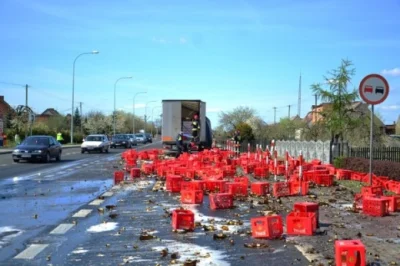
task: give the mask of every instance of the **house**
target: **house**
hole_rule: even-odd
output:
[[[14,113],[14,109],[4,100],[4,96],[2,94],[0,97],[0,135],[1,137],[3,133],[6,125],[4,123],[7,118],[7,116],[11,111],[12,115]]]
[[[315,123],[324,119],[321,113],[332,105],[331,103],[321,103],[323,104],[316,105],[312,105],[312,111],[308,112],[304,119],[309,125],[315,124]],[[360,101],[356,101],[351,104],[350,108],[354,111],[361,115],[365,115],[369,116],[370,112],[370,110],[367,104]],[[375,115],[375,121],[380,124],[379,125],[380,127],[384,127],[384,123],[382,122],[380,118]]]
[[[382,131],[387,135],[395,135],[396,133],[396,122],[393,122],[393,124],[381,126]]]
[[[61,114],[53,108],[47,108],[46,110],[39,115],[36,116],[36,122],[41,122],[45,123],[52,117],[61,116]]]

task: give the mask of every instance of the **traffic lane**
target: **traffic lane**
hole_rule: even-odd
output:
[[[107,156],[107,153],[103,153],[95,152],[89,154],[87,153],[81,154],[81,148],[69,148],[63,150],[63,154],[60,162],[57,162],[53,159],[50,163],[21,161],[18,163],[13,162],[11,154],[0,154],[0,180],[6,178],[13,177],[17,177],[23,175],[32,171],[42,171],[48,168],[58,167],[58,166],[81,160],[87,158],[91,158],[102,157]],[[133,147],[133,149],[138,150],[153,148],[161,148],[161,143],[152,143],[154,144],[140,145]],[[118,154],[128,149],[118,148],[116,149],[110,149],[108,154]]]
[[[142,180],[133,184],[112,187],[112,197],[106,197],[104,202],[99,206],[82,205],[83,209],[93,210],[87,217],[78,219],[70,217],[62,222],[68,224],[74,224],[73,228],[61,236],[53,236],[49,234],[50,230],[30,242],[40,243],[47,246],[31,260],[24,260],[12,259],[7,261],[8,265],[43,265],[50,262],[55,265],[120,265],[124,264],[141,265],[169,265],[172,260],[182,263],[187,259],[195,259],[200,260],[200,265],[245,265],[308,265],[309,263],[291,243],[284,240],[254,240],[249,234],[250,227],[249,222],[251,217],[259,216],[258,211],[262,210],[263,206],[257,206],[253,209],[246,203],[235,200],[235,209],[213,211],[209,209],[208,197],[204,198],[203,205],[180,205],[178,195],[160,191],[152,192],[153,180]],[[195,214],[195,220],[200,223],[193,232],[183,233],[174,233],[171,229],[171,222],[170,211],[181,206],[191,209]],[[255,249],[243,247],[250,243],[267,244],[261,248]],[[140,240],[140,236],[145,230],[155,238],[147,240]],[[226,239],[214,239],[214,234],[226,234]],[[206,231],[203,227],[214,227],[217,231]],[[167,254],[162,255],[161,250],[168,250]],[[225,221],[233,221],[237,224],[233,225]],[[107,206],[116,208],[108,210]]]
[[[17,252],[25,248],[25,242],[69,215],[80,206],[93,200],[113,184],[113,173],[118,167],[119,154],[125,149],[115,149],[109,154],[91,154],[83,159],[63,163],[56,163],[48,169],[35,169],[25,174],[18,173],[18,177],[6,178],[0,181],[0,203],[7,208],[0,208],[0,216],[5,218],[0,221],[0,257],[5,259],[15,256]],[[158,143],[136,147],[139,150],[153,148],[158,148]],[[53,164],[45,164],[49,166]]]

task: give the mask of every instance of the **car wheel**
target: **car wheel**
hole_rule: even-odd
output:
[[[104,152],[104,148],[103,146],[100,150],[100,153],[103,153]]]
[[[109,153],[109,148],[107,147],[105,151],[107,153]]]
[[[49,163],[51,158],[49,153],[47,153],[45,158],[43,160],[44,163]]]
[[[14,162],[18,163],[19,161],[19,159],[13,159]]]
[[[58,155],[56,157],[56,161],[60,161],[61,160],[61,156],[62,152],[60,151]]]
[[[84,154],[85,152],[85,150],[83,149],[81,149],[81,154]]]

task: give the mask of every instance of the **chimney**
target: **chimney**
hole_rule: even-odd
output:
[[[2,94],[0,97],[0,101],[3,102],[4,100],[4,96]]]

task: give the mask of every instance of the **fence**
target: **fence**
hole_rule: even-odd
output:
[[[385,160],[389,161],[400,162],[400,147],[382,147],[378,148],[374,148],[373,151],[373,160]],[[370,148],[368,147],[358,147],[356,148],[349,148],[348,157],[369,158],[370,154]]]
[[[324,141],[326,142],[320,141],[276,141],[276,148],[278,152],[278,155],[282,156],[285,152],[287,150],[291,156],[299,156],[301,151],[305,160],[319,159],[324,163],[330,163],[331,159],[330,151],[331,149],[330,141]]]

